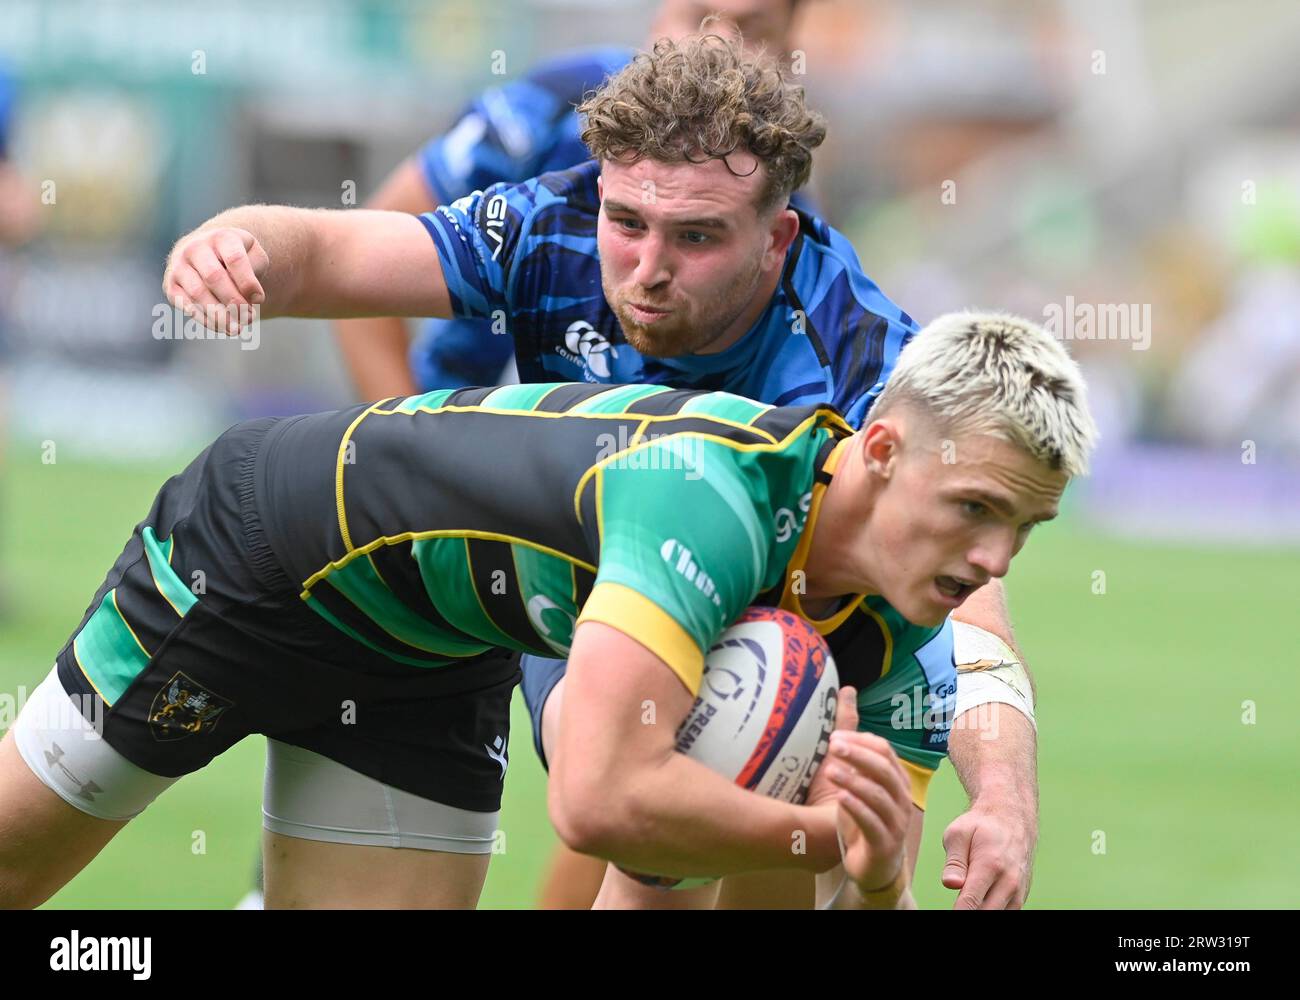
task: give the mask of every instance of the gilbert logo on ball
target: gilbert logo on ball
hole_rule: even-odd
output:
[[[707,655],[698,697],[677,733],[676,749],[735,782],[740,787],[796,804],[804,802],[815,773],[828,750],[830,735],[834,727],[838,678],[836,667],[825,641],[807,621],[787,611],[753,606],[719,638]],[[627,873],[638,880],[665,888],[683,888],[708,883],[710,879],[680,879]]]

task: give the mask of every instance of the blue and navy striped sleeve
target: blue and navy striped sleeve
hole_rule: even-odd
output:
[[[801,300],[811,337],[830,383],[830,401],[853,427],[861,426],[872,403],[878,397],[895,366],[899,353],[919,328],[913,319],[890,300],[864,272],[850,243],[840,234],[822,223],[820,239],[805,246],[792,294]]]
[[[483,191],[478,191],[419,216],[435,242],[455,316],[491,318],[497,310],[510,311],[507,292],[516,253],[535,207],[536,181],[521,184],[496,184]]]

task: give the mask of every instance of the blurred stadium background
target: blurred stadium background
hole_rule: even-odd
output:
[[[813,188],[828,218],[855,242],[867,273],[920,322],[959,306],[1000,307],[1055,324],[1087,371],[1105,439],[1092,478],[1072,488],[1066,519],[1037,536],[1008,579],[1014,620],[1039,687],[1041,834],[1031,907],[1295,907],[1300,900],[1296,774],[1300,759],[1300,655],[1289,628],[1300,591],[1300,7],[1288,0],[1022,0],[807,0],[797,36],[812,102],[828,116],[831,136],[817,157]],[[231,421],[347,404],[352,393],[326,323],[270,320],[255,352],[231,342],[174,342],[153,337],[163,257],[174,238],[226,206],[257,200],[339,208],[365,199],[382,177],[485,86],[525,69],[539,58],[579,45],[642,42],[654,5],[646,0],[510,0],[257,2],[6,0],[0,22],[0,149],[0,329],[5,451],[0,473],[0,731],[47,669],[159,484]],[[229,907],[246,891],[259,833],[261,741],[249,740],[165,795],[50,906]],[[530,907],[551,843],[542,776],[518,710],[503,825],[506,852],[493,860],[484,906]],[[943,768],[933,795],[915,893],[923,907],[951,905],[939,881],[942,828],[965,807],[952,767]]]

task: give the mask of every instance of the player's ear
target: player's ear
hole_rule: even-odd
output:
[[[769,227],[769,235],[768,266],[784,261],[787,251],[799,233],[799,224],[798,215],[788,207],[775,211]]]
[[[597,180],[598,200],[603,202],[603,175],[598,174]]]
[[[900,428],[896,422],[889,418],[874,420],[860,432],[862,453],[864,464],[869,474],[888,480],[893,474],[898,459],[901,441]]]

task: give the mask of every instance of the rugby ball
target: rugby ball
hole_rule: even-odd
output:
[[[706,657],[698,698],[677,732],[676,749],[732,780],[743,788],[799,805],[805,800],[813,777],[827,751],[834,726],[838,683],[837,669],[825,641],[808,622],[794,614],[774,608],[752,607],[716,641]],[[640,881],[663,888],[684,888],[705,884],[712,879],[659,877],[625,872]]]

